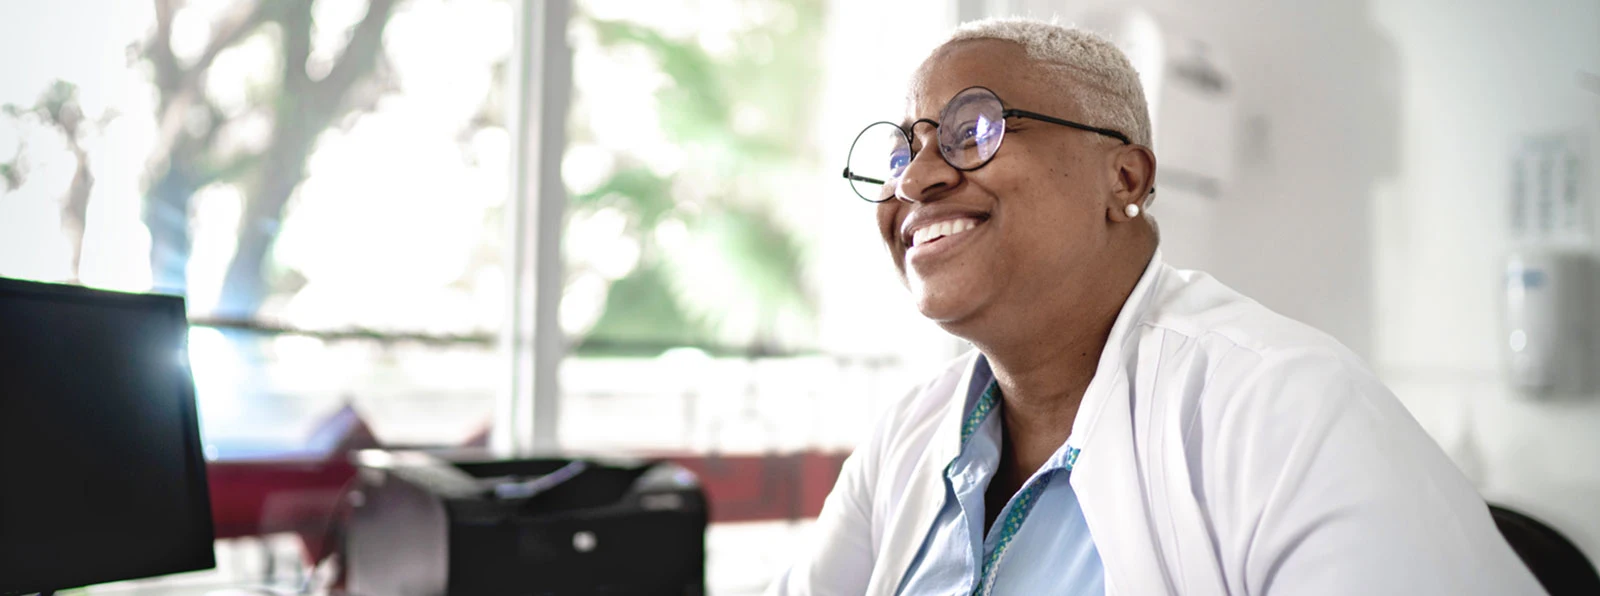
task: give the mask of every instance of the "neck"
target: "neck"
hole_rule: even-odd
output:
[[[1002,408],[1005,442],[1002,465],[1016,487],[1043,464],[1067,440],[1086,389],[1092,379],[1116,314],[1115,310],[1079,333],[1030,345],[980,346],[980,350],[987,356],[1002,394]]]
[[[1113,324],[1154,253],[1153,249],[1115,264],[1098,277],[1097,288],[1104,288],[1092,299],[1077,295],[1077,304],[1037,310],[1038,318],[1009,328],[1027,333],[1008,333],[1002,338],[969,338],[986,357],[1003,394],[1003,419],[1006,445],[1003,451],[1002,476],[1010,476],[1017,485],[1041,466],[1067,439],[1085,392],[1096,371]]]
[[[1094,275],[1096,284],[1079,284],[1099,291],[1069,296],[1070,304],[1054,304],[1024,311],[1025,316],[1005,324],[985,326],[1002,332],[991,334],[974,334],[968,338],[987,358],[1004,395],[1008,421],[1014,416],[1025,417],[1027,427],[1054,418],[1068,408],[1073,411],[1094,374],[1112,327],[1153,255],[1153,250],[1112,265]]]

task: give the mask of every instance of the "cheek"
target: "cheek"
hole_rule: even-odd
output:
[[[891,239],[890,231],[893,227],[894,218],[894,207],[887,202],[877,205],[876,212],[876,220],[880,238],[886,242]]]
[[[1000,208],[1005,210],[1008,234],[1022,241],[1011,244],[1012,248],[1028,252],[1067,254],[1077,252],[1074,247],[1093,242],[1092,237],[1098,232],[1097,224],[1105,218],[1086,186],[1082,172],[1072,171],[1061,165],[1040,164],[1036,175],[1017,176],[1007,189],[996,191],[1002,198]]]
[[[876,211],[877,226],[880,238],[898,268],[903,267],[899,257],[902,251],[898,241],[898,213],[900,206],[898,201],[892,200],[878,205]]]

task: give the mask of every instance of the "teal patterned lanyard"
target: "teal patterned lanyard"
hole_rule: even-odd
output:
[[[1068,446],[1064,466],[1060,469],[1047,472],[1023,488],[1015,498],[1013,505],[1000,528],[995,548],[985,559],[979,579],[974,588],[973,595],[986,596],[992,594],[997,576],[997,570],[1015,536],[1028,516],[1031,510],[1057,471],[1070,472],[1081,450]],[[1000,403],[1000,391],[997,382],[991,382],[963,424],[961,443],[963,451],[970,438],[986,418]]]

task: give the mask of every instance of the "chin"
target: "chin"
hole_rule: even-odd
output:
[[[931,288],[913,281],[911,285],[912,298],[918,310],[922,315],[950,331],[950,327],[971,318],[981,305],[982,300],[975,292],[965,291],[955,288]]]

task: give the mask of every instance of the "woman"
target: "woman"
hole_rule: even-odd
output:
[[[1136,73],[1118,49],[1092,34],[1038,22],[1002,19],[965,25],[925,61],[912,79],[905,121],[872,125],[856,140],[845,175],[862,197],[875,203],[882,240],[922,313],[977,348],[896,405],[845,465],[816,525],[816,542],[771,589],[775,594],[1538,594],[1539,586],[1497,532],[1480,497],[1391,394],[1355,356],[1327,335],[1267,310],[1202,273],[1174,269],[1162,263],[1155,224],[1143,213],[1153,196],[1156,165],[1146,104]]]

